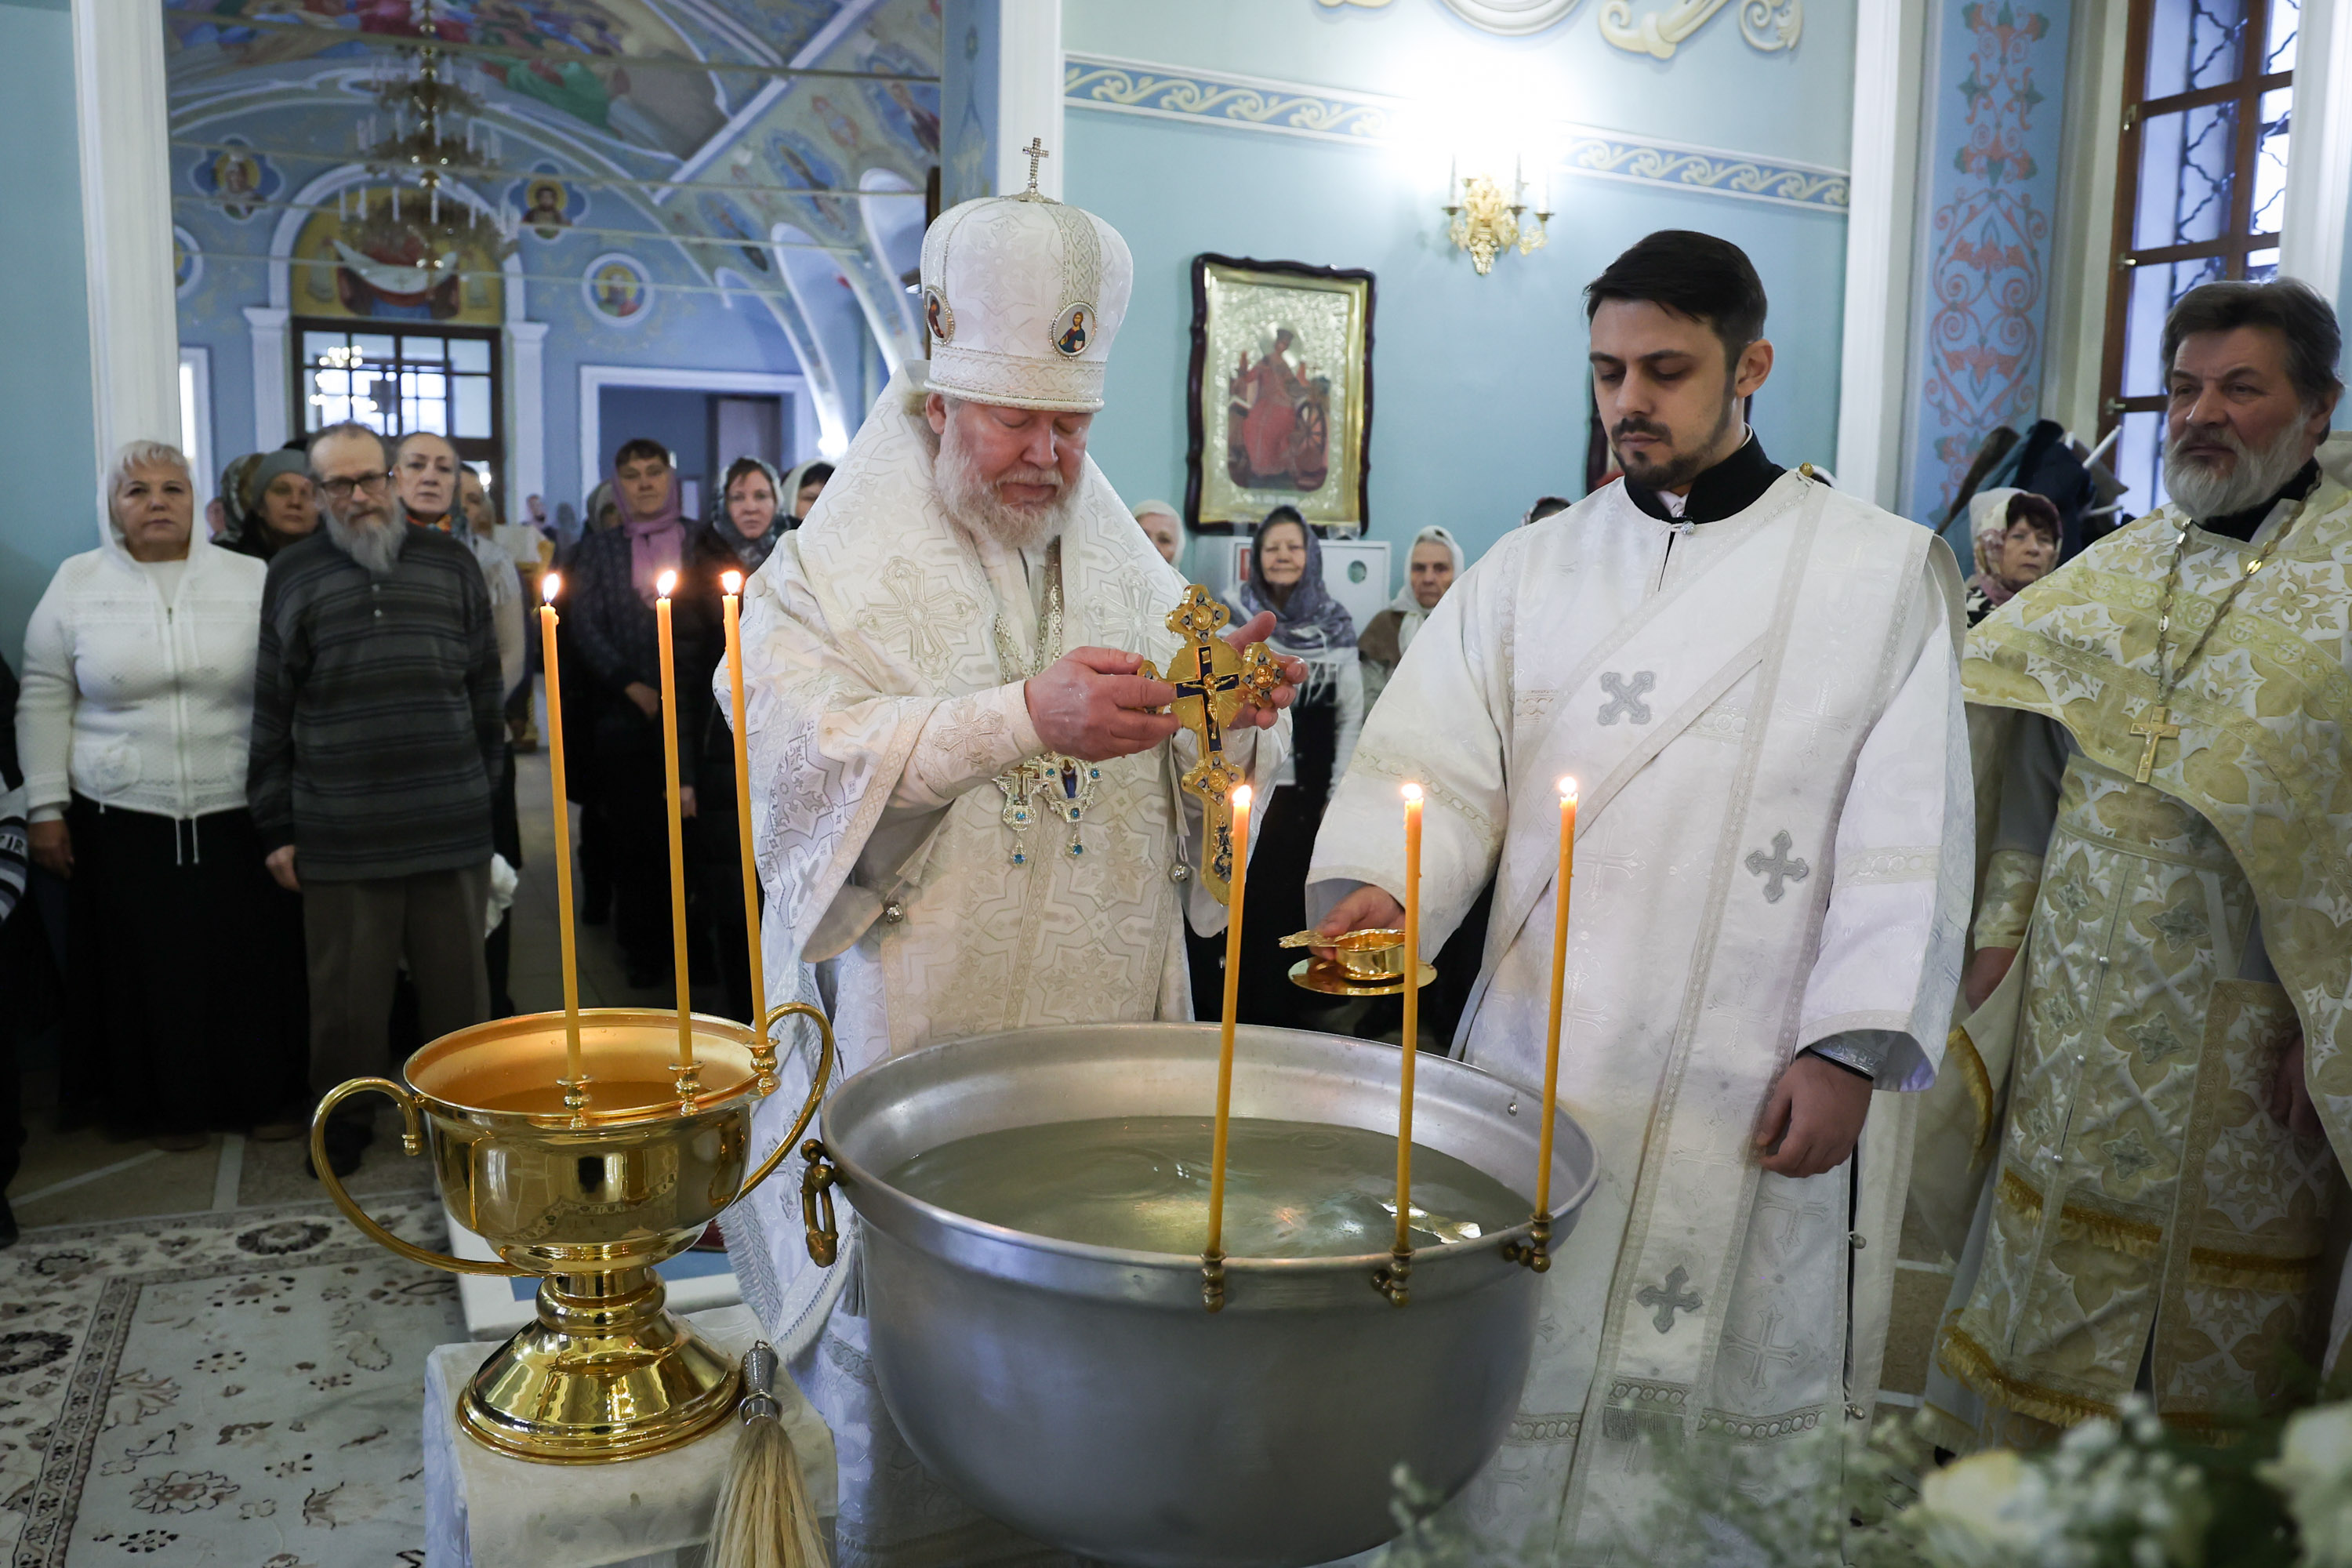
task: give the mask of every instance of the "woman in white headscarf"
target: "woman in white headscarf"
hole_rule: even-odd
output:
[[[1423,527],[1409,548],[1406,582],[1390,605],[1370,618],[1358,639],[1367,709],[1374,702],[1428,615],[1465,569],[1465,553],[1455,538],[1441,525]]]
[[[1967,584],[1964,609],[1968,625],[1973,626],[2056,566],[2061,547],[2061,520],[2055,505],[2041,496],[2011,488],[1994,488],[1970,497],[1969,510],[1977,571]]]

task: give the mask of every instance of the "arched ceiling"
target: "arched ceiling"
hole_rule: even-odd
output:
[[[165,0],[174,142],[195,144],[235,132],[239,118],[303,105],[304,145],[274,149],[285,157],[351,157],[380,71],[400,66],[402,47],[431,34],[446,47],[451,79],[486,100],[485,121],[507,138],[500,163],[520,173],[551,153],[562,172],[617,191],[646,221],[645,243],[670,239],[708,280],[723,266],[772,300],[814,378],[854,388],[857,373],[795,316],[839,307],[839,288],[813,288],[810,247],[826,257],[891,366],[919,349],[917,324],[889,254],[908,220],[892,207],[917,202],[939,154],[940,0]]]

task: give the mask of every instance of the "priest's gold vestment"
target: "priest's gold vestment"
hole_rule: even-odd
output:
[[[2170,507],[2114,535],[2008,604],[1972,632],[1962,670],[1979,747],[1980,818],[1990,844],[2015,752],[2036,744],[2035,726],[2063,726],[2065,759],[2045,853],[1997,849],[1987,867],[1975,942],[2020,948],[2004,985],[1954,1034],[1950,1071],[1926,1116],[1912,1207],[1963,1248],[1927,1402],[1938,1441],[1955,1447],[2036,1441],[2147,1387],[2167,1421],[2191,1432],[2215,1432],[2277,1394],[2294,1359],[2318,1360],[2337,1282],[2322,1257],[2352,1137],[2352,1068],[2343,1020],[2352,962],[2352,492],[2326,478],[2296,514],[2284,502],[2248,544],[2191,527],[2172,611],[2170,736],[2162,735],[2157,653],[2163,587],[2186,517]],[[2306,1082],[2327,1135],[2297,1139],[2266,1110],[2269,1084],[2300,1029]],[[2249,580],[2244,568],[2284,523],[2273,557]],[[2147,784],[2138,773],[2152,715],[2159,730]]]

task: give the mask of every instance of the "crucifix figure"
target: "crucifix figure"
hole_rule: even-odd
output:
[[[1200,760],[1181,776],[1181,786],[1202,800],[1205,846],[1200,873],[1204,889],[1221,901],[1227,897],[1234,861],[1230,797],[1242,774],[1224,755],[1223,733],[1245,699],[1259,707],[1271,706],[1273,692],[1281,681],[1280,666],[1262,642],[1238,653],[1219,635],[1230,618],[1225,607],[1195,584],[1167,618],[1168,628],[1186,640],[1163,678],[1175,687],[1178,696],[1171,710],[1200,741]],[[1148,660],[1139,671],[1147,679],[1163,679]]]
[[[1052,155],[1043,146],[1041,137],[1033,135],[1032,142],[1028,147],[1020,150],[1016,155],[1026,155],[1030,162],[1030,167],[1027,190],[1029,194],[1037,194],[1037,184],[1040,161]]]
[[[2181,733],[2179,727],[2169,721],[2168,705],[2158,705],[2150,716],[2130,725],[2127,732],[2145,737],[2145,746],[2135,775],[2137,783],[2145,784],[2149,782],[2155,760],[2156,749],[2159,740],[2176,738]]]

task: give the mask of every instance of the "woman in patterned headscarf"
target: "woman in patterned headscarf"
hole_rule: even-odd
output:
[[[1293,745],[1253,835],[1256,841],[1247,881],[1240,1016],[1250,1022],[1286,1026],[1307,1025],[1312,998],[1286,982],[1289,957],[1277,944],[1280,935],[1301,929],[1305,922],[1304,885],[1311,850],[1332,787],[1351,759],[1364,709],[1363,683],[1353,619],[1325,585],[1320,542],[1296,509],[1285,505],[1270,512],[1256,532],[1247,576],[1229,601],[1236,626],[1267,611],[1276,618],[1269,641],[1273,651],[1306,660],[1308,675],[1292,707]],[[1196,1008],[1213,1010],[1222,993],[1222,939],[1207,944],[1195,938],[1191,947]]]

